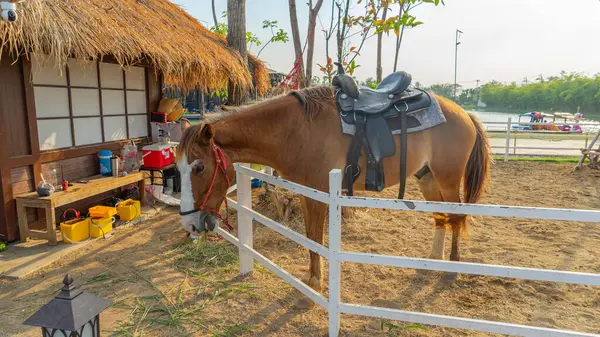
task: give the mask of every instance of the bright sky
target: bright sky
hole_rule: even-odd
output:
[[[491,80],[506,82],[516,81],[520,84],[526,76],[530,82],[540,74],[546,76],[557,75],[561,70],[583,72],[589,76],[600,72],[600,43],[597,43],[600,31],[600,0],[445,0],[446,5],[437,7],[425,4],[415,9],[413,15],[425,23],[413,29],[406,29],[399,57],[399,69],[412,73],[413,81],[428,85],[438,83],[454,83],[454,47],[456,28],[463,32],[459,40],[457,81],[465,87],[475,87],[475,80],[480,80],[484,83]],[[271,68],[287,74],[293,66],[294,56],[287,0],[246,0],[247,29],[266,41],[271,37],[270,32],[262,29],[262,20],[277,20],[280,27],[287,31],[290,37],[290,43],[269,45],[259,56]],[[376,37],[367,40],[357,61],[360,65],[355,74],[358,80],[376,76]],[[170,0],[178,4],[208,27],[214,26],[210,0]],[[384,76],[393,70],[395,36],[384,37],[383,50],[383,68]],[[321,24],[317,23],[313,75],[321,75],[316,64],[325,62],[325,40],[321,30]],[[298,16],[302,42],[306,39],[308,15],[307,1],[297,0]],[[325,0],[319,16],[324,25],[328,26],[332,0]],[[218,17],[226,8],[226,0],[216,0]],[[334,37],[330,42],[330,51],[336,51]],[[255,55],[261,47],[253,46],[250,50]],[[356,7],[356,15],[363,11],[362,7]]]

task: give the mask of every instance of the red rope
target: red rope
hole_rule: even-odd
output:
[[[216,179],[218,172],[221,171],[225,177],[227,184],[227,188],[231,187],[230,186],[230,181],[227,175],[227,163],[226,158],[221,148],[217,147],[211,138],[210,142],[216,161],[216,167],[214,171],[213,177],[206,195],[200,208],[202,210],[206,210],[211,213],[224,222],[227,232],[231,233],[232,227],[229,222],[229,217],[227,197],[226,195],[224,200],[226,208],[226,216],[224,217],[216,210],[205,206],[212,192]]]
[[[299,81],[298,76],[300,68],[300,65],[303,59],[301,55],[296,61],[293,68],[283,81],[278,85],[281,86],[286,86],[294,90],[297,90],[299,86]]]

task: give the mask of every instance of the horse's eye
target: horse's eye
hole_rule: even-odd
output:
[[[204,170],[204,165],[200,164],[201,165],[196,166],[194,170],[194,172],[196,175],[200,175]]]

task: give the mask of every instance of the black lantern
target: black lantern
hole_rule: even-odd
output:
[[[107,308],[112,302],[80,290],[79,285],[75,285],[72,277],[68,273],[63,280],[64,285],[60,292],[57,296],[26,320],[22,324],[33,326],[42,327],[42,337],[95,337],[100,336],[99,314]]]

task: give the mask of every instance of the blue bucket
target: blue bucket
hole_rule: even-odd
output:
[[[263,186],[262,185],[262,180],[255,178],[254,177],[251,181],[251,188],[255,188]]]
[[[110,160],[112,156],[112,152],[109,150],[103,150],[98,153],[100,172],[101,175],[112,175],[111,165]]]

